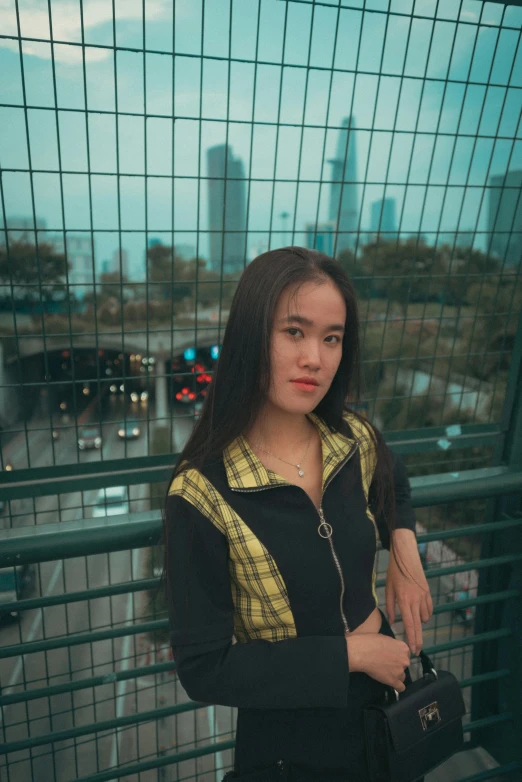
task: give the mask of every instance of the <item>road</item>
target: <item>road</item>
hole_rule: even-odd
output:
[[[171,717],[113,733],[86,737],[36,748],[31,755],[25,751],[0,758],[0,782],[68,782],[122,763],[156,757],[159,753],[181,751],[216,740],[233,738],[236,710],[223,707],[211,707],[176,718]],[[116,717],[185,702],[189,699],[174,675],[168,673],[107,685],[6,707],[2,713],[5,742],[54,732]],[[103,445],[100,451],[77,452],[75,428],[61,430],[60,440],[53,441],[46,422],[13,439],[4,449],[4,457],[16,467],[32,467],[146,455],[149,437],[147,417],[154,418],[154,408],[125,402],[120,398],[110,397],[104,409],[102,424]],[[0,683],[3,694],[96,676],[168,659],[168,649],[151,649],[148,639],[138,636],[126,637],[0,661]],[[147,619],[148,611],[145,596],[140,593],[24,612],[20,623],[0,628],[1,646],[128,624]],[[37,591],[43,595],[53,595],[141,578],[148,575],[145,550],[134,550],[41,564],[37,569]],[[16,526],[72,520],[89,516],[98,492],[94,491],[11,502],[12,524]],[[229,751],[140,775],[140,782],[181,779],[212,771],[207,778],[219,782],[233,758]],[[425,629],[425,646],[460,637],[468,631],[445,615],[431,620]],[[186,408],[177,409],[173,435],[173,449],[178,452],[191,431],[192,421]],[[460,677],[470,675],[471,655],[459,652],[438,662]],[[117,436],[124,412],[137,421],[142,433],[136,441],[123,441]],[[147,509],[147,484],[130,487],[130,511]],[[449,588],[447,580],[434,579],[430,583],[435,602],[444,602]],[[387,553],[379,554],[379,571],[385,571]],[[128,777],[128,782],[137,782],[136,777]],[[382,589],[379,604],[384,607]],[[393,629],[402,632],[399,623]]]

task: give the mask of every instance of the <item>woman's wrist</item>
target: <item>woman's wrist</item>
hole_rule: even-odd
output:
[[[348,668],[350,672],[362,672],[362,657],[360,649],[359,637],[356,635],[351,635],[346,638],[348,661]]]

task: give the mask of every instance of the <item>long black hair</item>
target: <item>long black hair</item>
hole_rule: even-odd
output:
[[[392,461],[379,430],[349,406],[359,401],[361,376],[358,309],[354,287],[338,262],[328,256],[317,251],[295,246],[290,246],[260,254],[246,267],[239,281],[231,306],[214,379],[209,386],[200,417],[180,456],[173,477],[187,467],[201,469],[205,462],[220,459],[225,448],[254,423],[265,403],[270,385],[270,353],[272,325],[276,306],[280,296],[285,289],[311,282],[323,283],[331,280],[343,297],[346,307],[346,319],[341,361],[328,391],[313,411],[334,431],[350,434],[342,414],[349,409],[370,432],[376,446],[377,460],[375,479],[377,512],[385,515],[393,546],[391,532],[395,527],[395,499]]]

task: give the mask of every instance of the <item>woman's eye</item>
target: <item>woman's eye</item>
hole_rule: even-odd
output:
[[[337,335],[331,335],[325,339],[330,340],[335,340],[335,342],[329,344],[336,344],[340,342],[340,337]]]
[[[287,333],[291,334],[289,335],[292,336],[297,336],[302,333],[300,329],[292,327],[292,328],[287,329]]]

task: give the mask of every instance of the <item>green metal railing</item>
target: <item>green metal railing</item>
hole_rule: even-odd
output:
[[[0,717],[5,754],[0,763],[1,780],[183,779],[211,773],[217,781],[233,755],[234,712],[187,702],[168,655],[166,620],[158,590],[160,515],[165,488],[213,376],[233,294],[244,264],[267,249],[293,244],[321,249],[337,258],[354,282],[359,299],[364,385],[358,407],[385,432],[387,442],[405,457],[414,488],[420,541],[428,544],[427,568],[436,609],[426,637],[430,649],[459,676],[469,708],[468,747],[485,747],[501,766],[474,774],[473,780],[519,776],[520,663],[516,655],[520,593],[522,290],[522,7],[517,3],[457,0],[182,0],[133,3],[11,0],[0,9],[0,523],[0,586],[19,574],[17,601],[0,588],[0,611],[20,611],[20,621],[0,627]],[[459,585],[469,587],[474,628],[460,623],[452,605]],[[123,487],[119,516],[102,516],[108,488]],[[387,562],[381,554],[379,590]]]
[[[38,680],[26,680],[24,689],[0,694],[5,733],[16,730],[27,735],[6,741],[2,749],[12,761],[5,768],[16,777],[17,768],[28,768],[27,753],[41,747],[55,760],[68,742],[75,742],[75,751],[85,741],[96,742],[125,729],[139,731],[152,724],[182,721],[189,715],[208,710],[208,706],[174,698],[173,678],[166,684],[164,675],[175,672],[175,664],[170,659],[159,663],[139,659],[135,651],[129,658],[132,667],[123,666],[124,658],[111,660],[111,670],[96,676],[84,671],[80,681],[72,673],[67,682],[54,683],[50,674],[43,687]],[[476,561],[451,560],[428,566],[426,571],[435,599],[433,627],[426,630],[427,641],[425,648],[438,664],[458,672],[470,712],[466,725],[469,748],[476,745],[475,737],[500,724],[505,732],[520,719],[520,702],[516,697],[516,688],[520,686],[517,651],[520,641],[515,626],[502,623],[471,633],[450,618],[456,608],[455,601],[442,601],[440,583],[463,574],[480,571],[501,571],[508,574],[504,590],[482,594],[478,592],[467,601],[459,602],[458,608],[472,607],[478,613],[482,608],[519,611],[522,601],[519,578],[522,549],[513,544],[522,536],[522,513],[512,518],[498,518],[491,522],[419,535],[419,543],[453,542],[460,538],[479,537],[483,546],[490,535],[503,536],[509,543],[503,556],[483,556]],[[58,550],[63,558],[88,557],[107,551],[117,552],[130,546],[146,550],[159,539],[162,523],[157,511],[103,520],[103,538],[99,537],[93,523],[50,524],[39,528],[37,535],[29,528],[4,530],[0,552],[0,567],[54,561]],[[144,677],[151,677],[149,688],[157,690],[155,708],[74,725],[73,709],[66,710],[73,724],[64,729],[40,730],[38,724],[4,721],[14,706],[38,704],[63,695],[114,688],[125,681],[135,688],[125,697],[130,701]],[[230,753],[234,745],[233,736],[209,735],[202,745],[195,734],[184,743],[158,752],[157,756],[121,759],[118,766],[77,777],[90,782],[120,778],[200,759],[200,773],[220,768],[215,762],[217,753]],[[522,472],[506,468],[492,468],[484,474],[464,473],[452,482],[414,479],[414,504],[418,508],[454,501],[465,501],[479,493],[491,497],[522,493]],[[114,624],[98,630],[60,635],[6,646],[0,650],[0,660],[25,656],[26,672],[30,673],[32,656],[89,645],[91,649],[103,641],[149,636],[153,638],[167,631],[167,618],[144,618],[149,620]],[[159,586],[159,578],[140,578],[134,581],[19,601],[3,607],[7,610],[44,611],[59,605],[80,605],[123,595],[154,592]],[[497,686],[506,680],[514,693],[510,708],[485,715],[473,713],[473,700],[470,695],[485,687]],[[474,651],[492,643],[504,664],[475,672],[471,665]],[[496,768],[497,775],[519,772],[522,768],[520,761],[511,760]],[[441,641],[436,635],[446,632],[449,640]],[[385,584],[382,576],[376,584],[380,591]],[[155,645],[164,653],[164,641]],[[104,699],[94,696],[93,700],[103,705]],[[162,706],[161,697],[171,703]],[[42,756],[32,762],[38,766]]]

